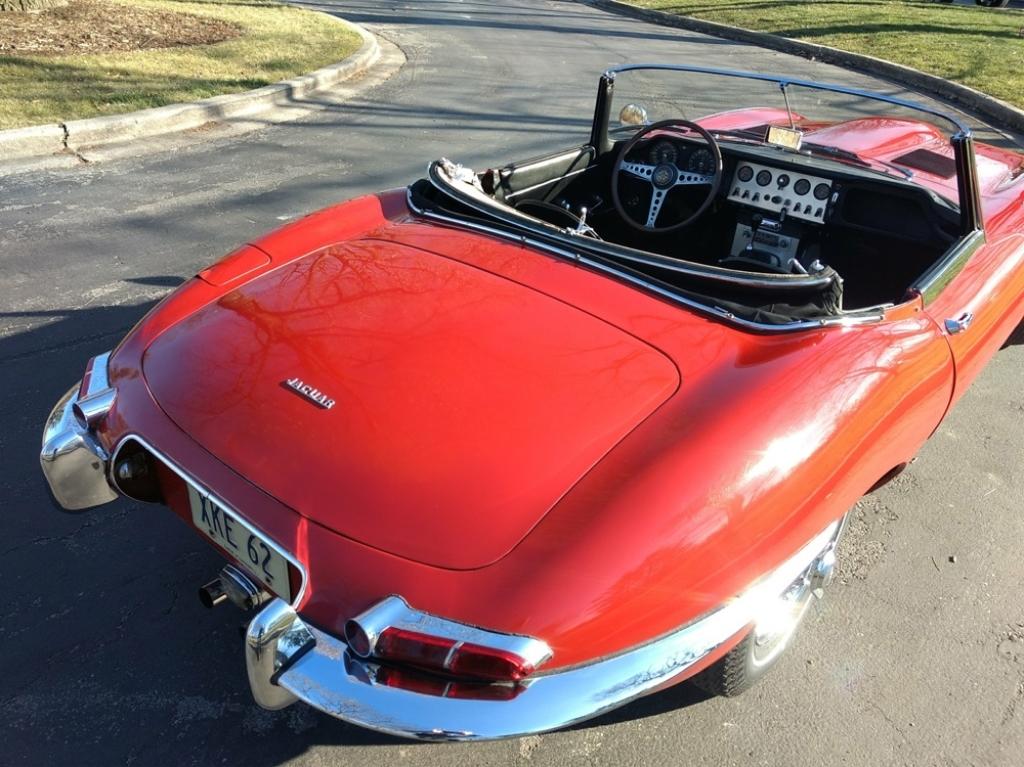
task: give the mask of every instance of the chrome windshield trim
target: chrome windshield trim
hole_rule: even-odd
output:
[[[909,100],[832,83],[823,83],[778,75],[756,73],[727,69],[657,63],[622,64],[608,69],[604,73],[604,77],[614,81],[617,74],[637,70],[659,70],[687,72],[755,80],[827,91],[843,95],[866,98],[921,112],[947,121],[960,132],[968,136],[972,135],[970,127],[952,114]]]
[[[492,700],[432,695],[377,682],[376,664],[354,656],[344,642],[306,623],[280,600],[273,600],[253,621],[247,634],[246,659],[255,698],[277,707],[291,696],[331,715],[369,729],[407,738],[426,740],[488,740],[533,734],[569,726],[619,707],[693,673],[692,667],[708,654],[752,625],[768,603],[776,599],[831,551],[839,524],[834,521],[778,566],[733,599],[695,621],[641,645],[586,663],[530,676],[521,683],[523,689],[510,700]],[[284,651],[275,636],[297,636]]]
[[[595,109],[594,120],[591,131],[592,140],[602,153],[611,149],[609,134],[611,96],[618,74],[635,70],[668,71],[712,75],[773,83],[778,84],[785,98],[789,85],[875,101],[896,106],[930,116],[948,124],[939,127],[949,133],[957,168],[957,183],[962,235],[984,226],[979,193],[980,188],[974,153],[972,130],[961,118],[949,112],[910,100],[832,83],[824,83],[784,76],[696,66],[650,63],[622,65],[608,69],[602,74],[598,91],[599,108]]]
[[[240,513],[234,505],[228,503],[221,497],[208,489],[196,480],[163,452],[153,446],[149,441],[135,433],[127,433],[119,439],[113,451],[109,465],[111,473],[116,465],[119,452],[129,441],[135,441],[159,460],[187,484],[221,508],[229,512],[261,538],[278,554],[297,569],[301,577],[300,587],[290,604],[294,606],[301,604],[308,584],[308,574],[304,565],[245,515]]]
[[[418,216],[450,225],[468,229],[539,249],[606,274],[704,315],[731,323],[744,329],[760,332],[790,332],[831,327],[848,327],[874,323],[883,320],[884,313],[864,314],[860,313],[814,320],[806,320],[777,324],[760,323],[739,317],[725,309],[689,299],[673,291],[575,252],[569,251],[537,239],[480,223],[449,216],[419,208],[412,200],[411,188],[407,188],[407,206]]]

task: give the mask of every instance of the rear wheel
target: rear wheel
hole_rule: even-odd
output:
[[[733,698],[754,686],[779,659],[812,605],[816,601],[833,577],[836,559],[834,550],[845,524],[845,518],[840,523],[832,540],[811,564],[772,605],[767,606],[763,614],[742,640],[722,658],[692,678],[693,684],[712,694]]]

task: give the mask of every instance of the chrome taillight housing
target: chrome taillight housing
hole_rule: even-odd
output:
[[[392,595],[346,623],[345,637],[351,651],[362,658],[372,658],[442,673],[458,678],[494,682],[517,682],[527,677],[552,656],[551,648],[543,641],[530,637],[491,631],[427,614],[413,609],[400,597]]]

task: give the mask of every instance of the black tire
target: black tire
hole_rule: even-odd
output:
[[[751,662],[753,651],[754,634],[752,630],[737,645],[718,661],[691,679],[693,684],[711,695],[726,697],[735,697],[753,687],[767,671],[769,667],[755,668]]]
[[[794,624],[783,634],[766,646],[760,643],[756,629],[751,629],[737,645],[718,661],[693,677],[692,681],[696,686],[713,695],[728,697],[735,697],[747,691],[761,680],[779,660],[816,597],[809,595],[809,600],[804,606]]]
[[[839,524],[828,546],[789,588],[781,599],[792,599],[786,613],[792,618],[776,626],[774,631],[760,632],[755,625],[736,646],[720,659],[690,679],[694,685],[711,694],[726,697],[735,697],[750,689],[768,673],[782,655],[813,604],[831,578],[835,563],[834,550],[845,526],[845,517]],[[821,562],[824,569],[818,570]]]

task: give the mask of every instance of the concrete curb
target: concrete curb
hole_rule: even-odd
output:
[[[189,103],[175,104],[123,114],[0,131],[0,160],[21,160],[67,153],[75,154],[87,148],[128,142],[136,139],[193,129],[214,122],[246,117],[251,119],[264,112],[292,104],[316,91],[328,88],[364,72],[377,61],[381,53],[376,37],[360,26],[327,14],[322,14],[360,34],[363,43],[356,52],[342,61],[301,76],[247,92],[213,97]]]
[[[905,66],[862,54],[857,54],[826,46],[664,12],[640,8],[615,0],[578,0],[592,7],[654,23],[745,43],[882,77],[931,96],[935,96],[993,122],[998,127],[1018,133],[1024,133],[1024,111],[972,88]]]

